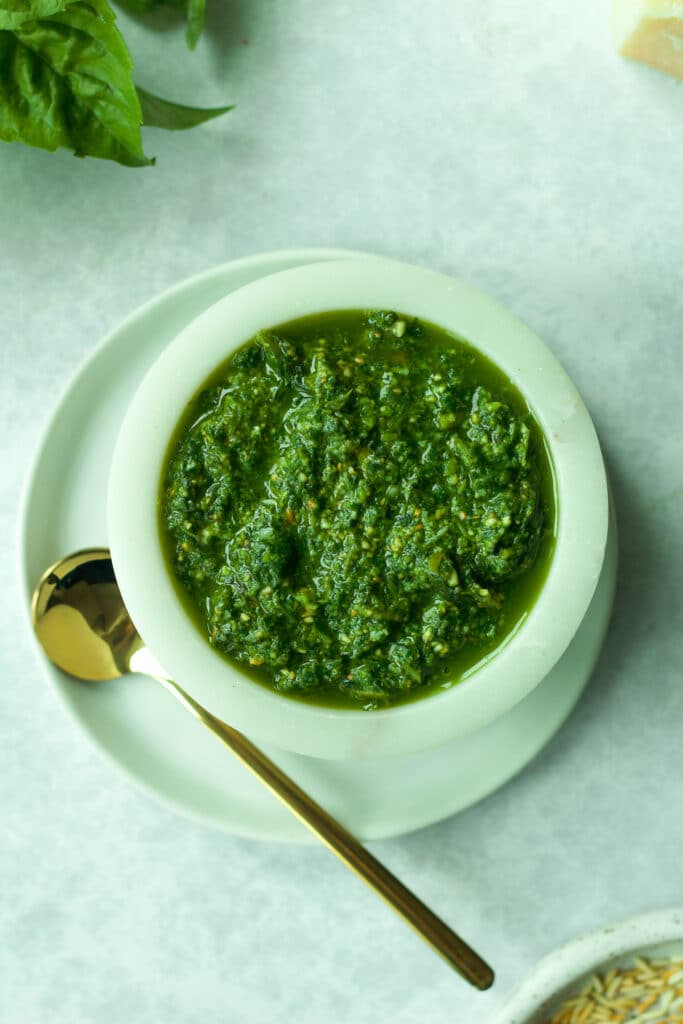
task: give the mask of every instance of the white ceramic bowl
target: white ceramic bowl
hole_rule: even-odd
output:
[[[557,950],[541,961],[489,1024],[541,1024],[560,1007],[563,1001],[581,989],[584,982],[595,973],[601,974],[618,965],[627,966],[634,955],[642,955],[652,958],[683,955],[683,908],[656,911],[630,918],[616,924],[596,930],[573,941]]]
[[[608,517],[607,485],[599,446],[588,412],[568,376],[543,343],[523,325],[480,292],[445,276],[382,258],[311,265],[281,272],[243,287],[209,308],[176,337],[146,375],[128,410],[118,438],[111,469],[108,499],[109,538],[118,581],[136,627],[168,672],[210,710],[259,741],[312,756],[335,758],[394,756],[423,750],[480,728],[502,715],[538,685],[568,646],[585,613],[596,586],[604,556]],[[169,579],[157,531],[157,498],[166,447],[184,408],[217,365],[260,329],[326,310],[390,309],[426,319],[467,340],[500,366],[524,395],[547,437],[556,479],[556,499],[559,510],[556,547],[546,582],[524,624],[495,656],[474,669],[458,685],[407,705],[370,712],[324,708],[289,699],[251,680],[210,647],[187,616]]]

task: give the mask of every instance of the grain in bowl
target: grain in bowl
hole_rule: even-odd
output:
[[[564,999],[554,1013],[544,1019],[543,1024],[683,1024],[683,954],[653,959],[637,955],[627,966],[615,966],[605,973],[594,973],[576,994]]]

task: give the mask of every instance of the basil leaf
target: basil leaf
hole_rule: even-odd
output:
[[[45,17],[23,22],[13,30],[0,31],[0,140],[22,142],[50,150],[60,147],[70,148],[79,156],[91,156],[110,159],[129,166],[142,166],[154,163],[144,153],[140,134],[141,110],[131,75],[132,61],[107,0],[73,0],[65,9]]]
[[[158,6],[157,0],[117,0],[119,6],[135,14],[142,14],[147,13]]]
[[[146,14],[159,8],[169,7],[173,7],[181,9],[185,7],[186,0],[117,0],[118,5],[134,14]]]
[[[205,8],[206,0],[188,0],[187,15],[186,41],[189,48],[194,49],[203,31],[205,16]]]
[[[185,130],[221,115],[233,109],[233,105],[213,108],[198,108],[177,104],[158,97],[137,86],[137,91],[141,106],[144,125],[171,130]]]
[[[46,17],[65,9],[74,0],[0,0],[0,30],[16,28],[24,22]]]

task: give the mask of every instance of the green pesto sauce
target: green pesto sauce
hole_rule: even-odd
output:
[[[317,315],[264,331],[223,362],[188,406],[171,442],[162,475],[159,503],[160,527],[168,564],[187,608],[212,645],[260,682],[290,696],[336,706],[380,708],[457,683],[475,664],[493,653],[521,624],[543,583],[552,556],[555,518],[553,476],[542,435],[522,396],[498,368],[463,341],[430,324],[394,313],[353,311]]]

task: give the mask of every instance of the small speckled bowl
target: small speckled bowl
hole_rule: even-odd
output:
[[[542,681],[566,649],[585,614],[598,581],[604,557],[608,519],[607,487],[601,452],[588,412],[568,376],[540,339],[498,305],[474,289],[445,276],[387,259],[322,263],[285,271],[246,285],[209,308],[178,335],[152,367],[133,398],[120,432],[111,467],[108,498],[109,539],[119,585],[136,626],[167,671],[214,713],[261,742],[307,755],[339,759],[402,755],[430,748],[485,726],[517,704]],[[495,655],[473,667],[459,684],[408,704],[374,712],[327,708],[289,699],[251,680],[212,648],[189,619],[171,583],[163,557],[157,522],[157,498],[166,448],[184,408],[217,365],[260,330],[308,315],[343,309],[389,309],[425,319],[463,338],[496,363],[522,392],[545,434],[555,474],[558,515],[556,548],[544,586],[523,624]]]
[[[561,1007],[563,1002],[581,990],[584,983],[594,974],[604,974],[617,965],[623,967],[631,964],[634,956],[644,956],[652,959],[683,956],[683,907],[657,911],[629,918],[616,924],[593,931],[560,948],[541,961],[517,990],[494,1017],[490,1024],[545,1024],[549,1017]]]

